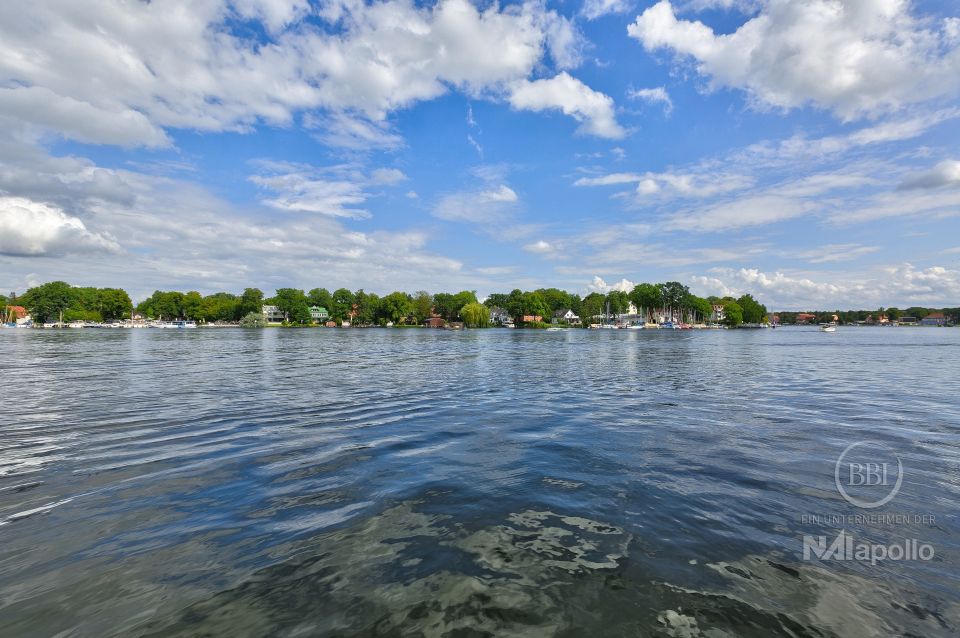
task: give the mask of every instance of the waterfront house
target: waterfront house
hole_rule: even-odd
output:
[[[553,323],[576,324],[580,324],[580,317],[574,313],[571,309],[567,308],[563,309],[559,309],[553,313],[552,321]]]
[[[425,328],[443,328],[446,323],[442,317],[435,315],[428,318],[422,323]]]
[[[723,304],[712,304],[711,308],[712,308],[710,319],[710,322],[715,323],[722,323],[725,319],[725,309]]]
[[[942,312],[936,312],[928,315],[920,321],[920,325],[925,326],[936,326],[941,327],[949,325],[950,321]]]
[[[325,322],[329,318],[329,314],[327,310],[323,307],[315,306],[311,306],[309,310],[312,320],[320,322]]]
[[[798,313],[795,318],[795,323],[799,324],[803,324],[810,323],[816,321],[816,315],[811,313]]]
[[[325,322],[325,327],[333,328],[337,327],[336,321],[330,320],[329,320]]]
[[[522,323],[537,322],[542,322],[543,317],[538,315],[522,315]]]
[[[511,318],[508,312],[503,307],[493,307],[489,309],[490,319],[490,323],[493,325],[503,325],[511,322]]]
[[[914,326],[918,325],[918,321],[916,317],[908,316],[904,316],[898,320],[897,324],[902,326],[906,325],[907,326]]]
[[[264,320],[268,323],[281,323],[287,319],[287,314],[274,305],[262,305],[262,313]]]

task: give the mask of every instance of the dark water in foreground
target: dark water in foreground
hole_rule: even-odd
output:
[[[568,332],[376,330],[0,331],[4,417],[0,425],[0,634],[7,636],[375,636],[954,636],[960,633],[960,329],[842,329],[832,336],[807,329],[683,332],[573,331]],[[835,461],[846,446],[859,440],[883,444],[902,458],[904,479],[897,497],[875,510],[860,510],[842,499],[835,485]],[[936,549],[932,560],[867,561],[803,560],[803,534],[835,536],[841,528],[861,542],[891,543],[914,537]],[[896,514],[910,519],[836,522],[829,516]]]

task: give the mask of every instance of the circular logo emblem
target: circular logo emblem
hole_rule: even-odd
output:
[[[901,487],[904,474],[902,460],[885,446],[864,441],[859,441],[848,446],[838,458],[835,467],[835,484],[840,494],[849,503],[862,509],[872,509],[880,507],[891,501],[897,494]],[[875,453],[869,456],[864,453],[866,447],[884,448],[887,452],[886,456]],[[894,466],[890,461],[891,456],[896,459],[896,479],[892,478]],[[868,500],[866,494],[883,495],[878,500]],[[859,448],[860,454],[851,454]]]

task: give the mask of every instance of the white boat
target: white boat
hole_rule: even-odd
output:
[[[81,321],[75,321],[68,324],[68,328],[75,329],[81,329],[87,326],[86,325],[85,323]]]
[[[169,329],[178,329],[197,328],[197,325],[195,321],[183,320],[174,320],[176,321],[162,322],[157,322],[154,326],[158,328]]]
[[[820,330],[820,331],[825,332],[836,332],[837,328],[836,324],[824,324],[826,325],[821,325]]]

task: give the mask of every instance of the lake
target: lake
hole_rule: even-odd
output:
[[[956,636],[960,630],[960,328],[841,328],[835,335],[801,327],[772,330],[701,331],[341,330],[0,330],[4,414],[0,435],[0,632],[7,636],[739,636]],[[833,541],[842,530],[859,544],[908,547],[907,556],[881,559],[804,556],[804,535]],[[936,552],[920,558],[910,539]]]

